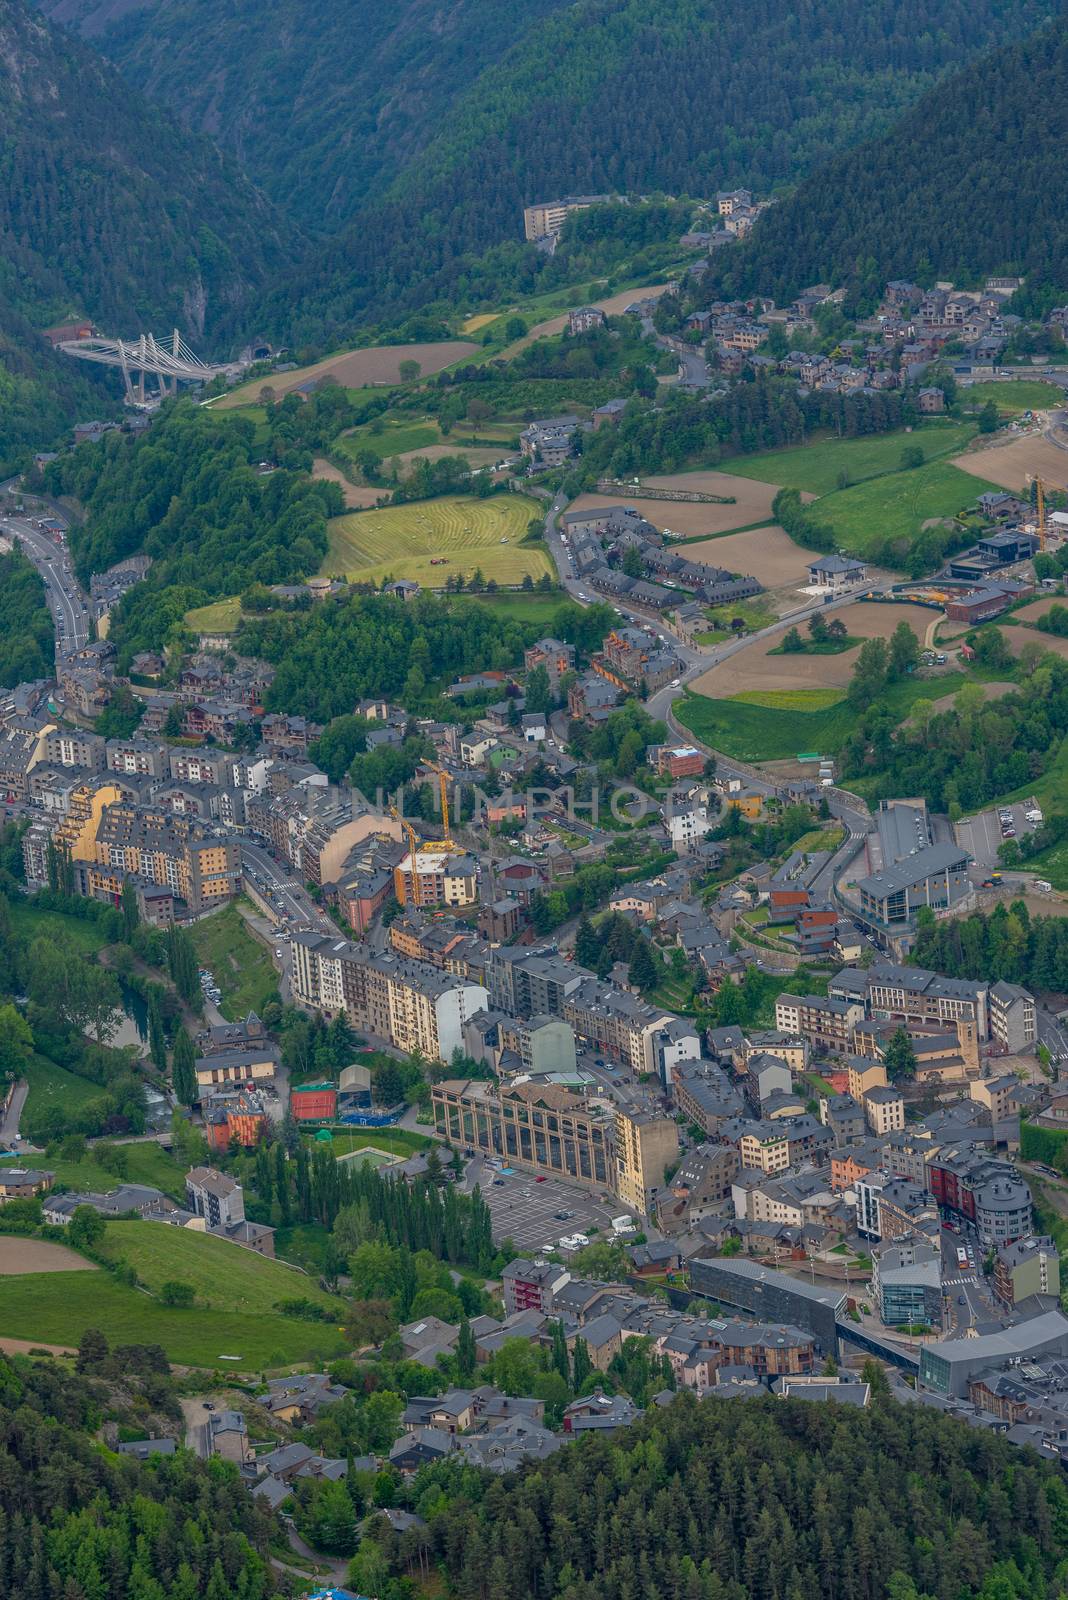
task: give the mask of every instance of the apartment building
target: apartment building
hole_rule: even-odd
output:
[[[531,242],[558,237],[568,216],[572,213],[609,200],[610,196],[603,194],[587,196],[574,196],[536,203],[523,208],[524,238]]]
[[[265,835],[275,853],[293,866],[303,877],[321,886],[341,876],[348,854],[357,846],[377,835],[400,841],[402,837],[401,823],[392,817],[384,817],[369,809],[358,797],[321,783],[292,785],[282,793],[263,792],[249,798],[246,809],[249,825]]]
[[[243,1192],[240,1184],[230,1176],[212,1168],[198,1167],[190,1170],[186,1175],[186,1197],[188,1209],[204,1219],[209,1229],[214,1229],[245,1221]]]
[[[47,883],[48,845],[72,859],[82,892],[97,898],[113,898],[125,875],[168,890],[195,914],[233,895],[241,875],[237,845],[212,827],[195,819],[176,816],[155,806],[138,806],[126,800],[119,785],[99,779],[76,787],[70,794],[67,814],[44,832],[39,823],[24,840],[23,855],[29,883]]]
[[[872,966],[866,973],[859,973],[868,1016],[921,1029],[933,1025],[952,1030],[960,1020],[974,1022],[982,1039],[990,1036],[988,987],[985,983],[947,978],[928,970],[883,963]],[[839,995],[842,981],[850,982],[859,969],[846,969],[830,983],[829,994]]]
[[[196,914],[227,899],[236,892],[240,881],[240,857],[236,841],[199,820],[176,816],[154,808],[115,803],[105,808],[96,831],[93,856],[97,864],[135,874],[151,883],[167,886]]]
[[[518,1258],[508,1263],[501,1274],[502,1294],[506,1315],[511,1316],[518,1312],[533,1310],[548,1316],[553,1309],[555,1294],[570,1281],[570,1274],[565,1268],[547,1261]]]
[[[484,1081],[447,1080],[433,1086],[431,1093],[435,1128],[452,1146],[476,1149],[539,1174],[559,1176],[591,1188],[610,1189],[615,1185],[614,1124],[612,1114],[555,1085],[517,1084],[502,1088]]]
[[[578,1037],[594,1048],[603,1051],[630,1068],[637,1075],[658,1070],[656,1040],[662,1030],[675,1024],[678,1019],[648,1004],[635,995],[593,978],[586,978],[564,999],[563,1018],[570,1024]],[[695,1030],[690,1030],[689,1046],[685,1059],[694,1059],[700,1055],[700,1042]]]
[[[102,772],[106,766],[106,743],[103,736],[81,730],[67,727],[61,729],[55,728],[45,736],[40,759],[44,764]]]
[[[168,755],[166,746],[135,736],[126,739],[113,738],[106,740],[106,766],[109,771],[127,775],[147,775],[162,780],[168,773]]]
[[[927,1162],[927,1182],[939,1206],[957,1213],[974,1224],[984,1246],[997,1248],[1028,1236],[1032,1230],[1032,1205],[1030,1187],[1008,1162],[994,1158],[973,1144],[957,1144],[933,1150]]]
[[[726,1123],[720,1129],[720,1137],[737,1148],[741,1167],[761,1172],[767,1175],[783,1171],[791,1165],[790,1133],[788,1125],[793,1119],[788,1118],[775,1121],[763,1122],[736,1120]]]
[[[666,1170],[678,1159],[679,1147],[678,1127],[673,1120],[647,1111],[619,1106],[615,1112],[615,1149],[616,1165],[615,1190],[623,1205],[644,1216],[651,1214],[656,1197],[664,1185]]]
[[[540,666],[544,666],[552,683],[556,684],[565,673],[575,669],[575,649],[573,645],[547,636],[524,650],[524,667],[528,673]]]
[[[905,1123],[904,1098],[898,1090],[888,1085],[871,1087],[864,1095],[863,1104],[866,1118],[872,1134],[877,1137],[884,1137],[893,1131],[903,1130]]]
[[[517,1017],[530,1017],[541,1014],[563,1016],[566,1001],[591,974],[581,967],[566,961],[552,948],[533,949],[511,946],[501,946],[488,952],[486,966],[486,983],[493,1008]]]
[[[716,1135],[723,1124],[744,1114],[744,1099],[722,1067],[704,1060],[691,1060],[677,1065],[672,1072],[671,1089],[677,1106],[690,1122],[707,1134]]]
[[[340,937],[300,933],[292,939],[292,982],[294,996],[299,1002],[333,1014],[345,1010],[357,1026],[408,1052],[417,1051],[432,1060],[449,1061],[454,1050],[464,1048],[463,1026],[477,1012],[485,1008],[488,997],[484,986],[459,975],[391,954],[377,955]]]
[[[992,986],[989,993],[989,1014],[991,1036],[1003,1052],[1010,1054],[1034,1053],[1037,1041],[1037,1025],[1035,1001],[1032,995],[1020,986],[1000,980]]]
[[[999,1249],[995,1258],[994,1291],[1002,1303],[1010,1307],[1034,1295],[1060,1296],[1059,1253],[1053,1239],[1043,1236],[1020,1239]]]
[[[864,1018],[864,1006],[855,1001],[809,995],[795,995],[787,993],[779,996],[776,1002],[776,1028],[789,1033],[798,1034],[821,1050],[843,1053],[850,1049],[853,1027]]]
[[[394,870],[394,891],[399,904],[421,907],[434,906],[465,907],[476,904],[478,899],[478,862],[469,854],[424,849],[414,853],[408,852]]]

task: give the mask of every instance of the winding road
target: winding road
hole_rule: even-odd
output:
[[[42,578],[56,631],[55,653],[58,667],[63,658],[84,646],[90,638],[90,615],[88,598],[74,573],[66,543],[57,544],[52,537],[33,526],[33,519],[28,515],[19,515],[11,511],[0,511],[0,532],[17,539]],[[18,499],[11,482],[0,488],[10,501]]]

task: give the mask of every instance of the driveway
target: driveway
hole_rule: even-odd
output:
[[[181,1397],[180,1404],[185,1424],[185,1445],[203,1460],[210,1456],[209,1412],[204,1397]]]
[[[20,1080],[15,1086],[9,1106],[0,1122],[0,1145],[7,1149],[12,1148],[19,1138],[20,1119],[27,1099],[29,1084],[24,1080]]]

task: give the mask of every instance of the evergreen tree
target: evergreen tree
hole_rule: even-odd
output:
[[[190,1106],[198,1099],[198,1091],[195,1070],[195,1052],[192,1040],[183,1025],[178,1027],[174,1040],[171,1074],[173,1091],[180,1104]]]
[[[279,1207],[279,1218],[281,1226],[288,1227],[291,1223],[292,1217],[290,1195],[290,1179],[289,1166],[284,1145],[280,1143],[275,1146],[275,1160],[274,1185]]]
[[[571,1380],[570,1360],[566,1340],[565,1331],[561,1320],[557,1319],[553,1325],[552,1333],[551,1356],[552,1365],[568,1385]]]
[[[468,1384],[474,1378],[477,1366],[476,1348],[475,1341],[468,1319],[465,1315],[461,1320],[455,1352],[457,1375],[461,1383]]]
[[[147,1006],[147,1028],[150,1059],[160,1072],[166,1071],[167,1056],[158,985],[153,984],[149,991]]]
[[[662,974],[662,970],[652,952],[646,939],[640,935],[635,942],[628,972],[628,983],[643,992],[655,988]]]
[[[584,914],[580,920],[576,931],[574,951],[576,963],[591,970],[595,965],[600,951],[602,941],[590,919]]]
[[[892,1035],[885,1048],[883,1058],[888,1078],[893,1082],[910,1079],[915,1076],[917,1062],[916,1053],[907,1030],[902,1025]]]
[[[585,1339],[580,1335],[575,1338],[572,1354],[572,1386],[576,1393],[581,1393],[583,1386],[593,1369],[593,1365]]]
[[[199,968],[195,947],[188,930],[173,923],[167,932],[166,945],[169,974],[179,994],[190,1003],[199,1003],[200,995]]]
[[[123,920],[123,938],[126,943],[131,943],[139,925],[140,919],[137,902],[137,895],[132,881],[128,878],[124,878],[121,896],[121,909]]]

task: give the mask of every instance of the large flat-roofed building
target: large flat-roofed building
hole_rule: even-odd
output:
[[[939,1341],[924,1347],[920,1357],[920,1382],[926,1388],[945,1395],[964,1398],[968,1393],[969,1380],[972,1376],[988,1369],[998,1369],[1043,1355],[1068,1356],[1068,1319],[1059,1310],[1051,1310],[1008,1328],[972,1338]]]
[[[910,931],[917,910],[924,906],[937,910],[949,910],[972,891],[967,874],[968,854],[954,843],[936,841],[923,799],[883,801],[876,814],[874,834],[869,838],[868,851],[872,873],[858,880],[859,920],[887,941]]]
[[[615,1188],[614,1125],[611,1114],[554,1085],[517,1084],[503,1090],[484,1081],[447,1080],[433,1086],[432,1100],[435,1128],[453,1147],[473,1148],[539,1174],[558,1176],[590,1187]]]
[[[690,1263],[691,1291],[720,1303],[752,1312],[762,1320],[789,1323],[811,1334],[825,1356],[834,1356],[837,1346],[837,1318],[845,1313],[846,1295],[833,1287],[817,1286],[742,1258],[697,1258]]]
[[[858,881],[859,915],[862,921],[877,931],[885,933],[903,932],[921,906],[936,910],[948,910],[972,891],[967,872],[969,857],[960,847],[945,842],[918,850],[914,856],[888,866]]]

